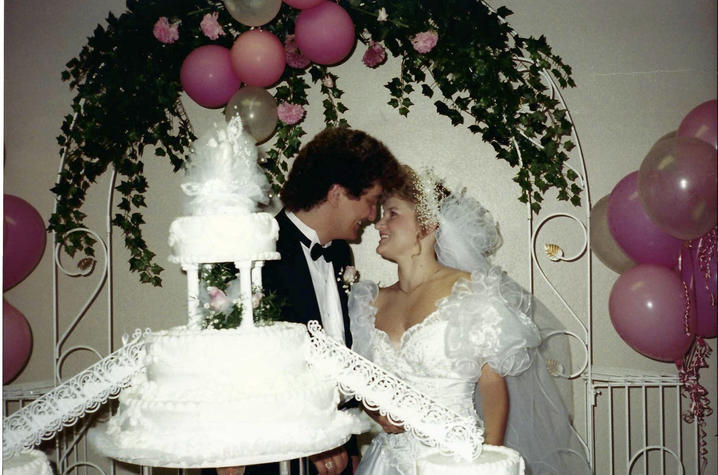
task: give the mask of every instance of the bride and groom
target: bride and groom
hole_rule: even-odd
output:
[[[433,174],[420,175],[400,164],[383,144],[363,132],[345,128],[325,129],[301,149],[280,194],[284,207],[276,217],[280,227],[277,249],[283,258],[265,264],[262,286],[287,300],[285,319],[305,324],[319,316],[326,333],[460,414],[482,420],[487,444],[509,446],[521,452],[531,473],[575,473],[563,466],[567,458],[583,458],[583,452],[571,430],[568,416],[538,354],[541,337],[526,305],[530,298],[487,259],[501,241],[490,214],[465,193],[451,194]],[[371,443],[360,463],[355,439],[343,447],[309,457],[310,474],[415,474],[417,460],[434,451],[377,413],[369,413],[384,429]],[[353,264],[348,241],[357,241],[363,226],[374,221],[380,237],[376,253],[397,264],[398,280],[392,285],[381,289],[373,282],[356,282],[347,295],[343,273]],[[277,464],[246,467],[246,474],[278,473]],[[376,220],[381,199],[382,217]]]

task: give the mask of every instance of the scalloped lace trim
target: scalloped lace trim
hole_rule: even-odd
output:
[[[23,450],[36,446],[43,440],[48,440],[65,427],[70,427],[87,413],[95,412],[110,398],[116,398],[121,390],[129,386],[134,376],[144,368],[145,342],[143,337],[149,332],[137,329],[130,338],[123,337],[124,346],[93,365],[4,419],[3,424],[3,457],[9,457]]]

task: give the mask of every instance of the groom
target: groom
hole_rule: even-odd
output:
[[[387,147],[364,132],[347,128],[329,128],[319,133],[300,150],[280,194],[284,208],[275,216],[280,226],[277,248],[282,260],[266,262],[263,271],[263,287],[266,293],[273,292],[288,303],[283,312],[283,320],[306,324],[311,320],[320,320],[327,334],[351,347],[351,337],[347,308],[348,293],[343,287],[343,272],[352,262],[351,251],[347,241],[357,241],[364,225],[376,219],[378,202],[384,192],[393,188],[400,174],[399,164]],[[354,461],[358,463],[358,451],[353,437],[348,444],[310,457],[310,473],[329,474],[352,474]],[[246,474],[278,474],[278,464],[246,466]]]

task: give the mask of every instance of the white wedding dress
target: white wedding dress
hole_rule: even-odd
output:
[[[387,334],[375,327],[377,285],[372,282],[359,282],[352,287],[349,303],[349,312],[355,351],[462,416],[480,417],[475,408],[480,406],[474,393],[484,363],[506,378],[510,396],[510,412],[505,444],[521,453],[527,464],[527,473],[532,475],[560,473],[587,473],[587,469],[567,468],[564,464],[574,462],[556,455],[562,453],[580,462],[579,467],[585,467],[584,453],[570,427],[568,416],[537,349],[541,343],[540,331],[523,310],[526,294],[506,285],[509,281],[497,267],[488,272],[473,272],[470,280],[461,279],[455,284],[451,295],[437,302],[437,309],[422,322],[406,330],[399,342],[391,341]],[[374,438],[364,455],[356,475],[416,475],[418,460],[436,454],[439,450],[423,444],[409,433],[391,434],[383,432]]]

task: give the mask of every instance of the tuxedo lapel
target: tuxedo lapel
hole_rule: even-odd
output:
[[[280,235],[277,244],[277,249],[281,256],[281,266],[282,278],[288,291],[288,298],[295,314],[289,318],[293,321],[307,324],[311,320],[320,320],[319,308],[309,270],[302,247],[299,229],[287,217],[284,209],[276,217],[280,230]]]
[[[346,345],[351,349],[352,342],[351,333],[349,328],[350,324],[348,316],[348,290],[344,288],[343,274],[347,266],[351,265],[351,255],[348,246],[344,243],[348,252],[343,252],[341,257],[332,262],[333,265],[342,312],[342,316],[344,324],[345,338]]]

